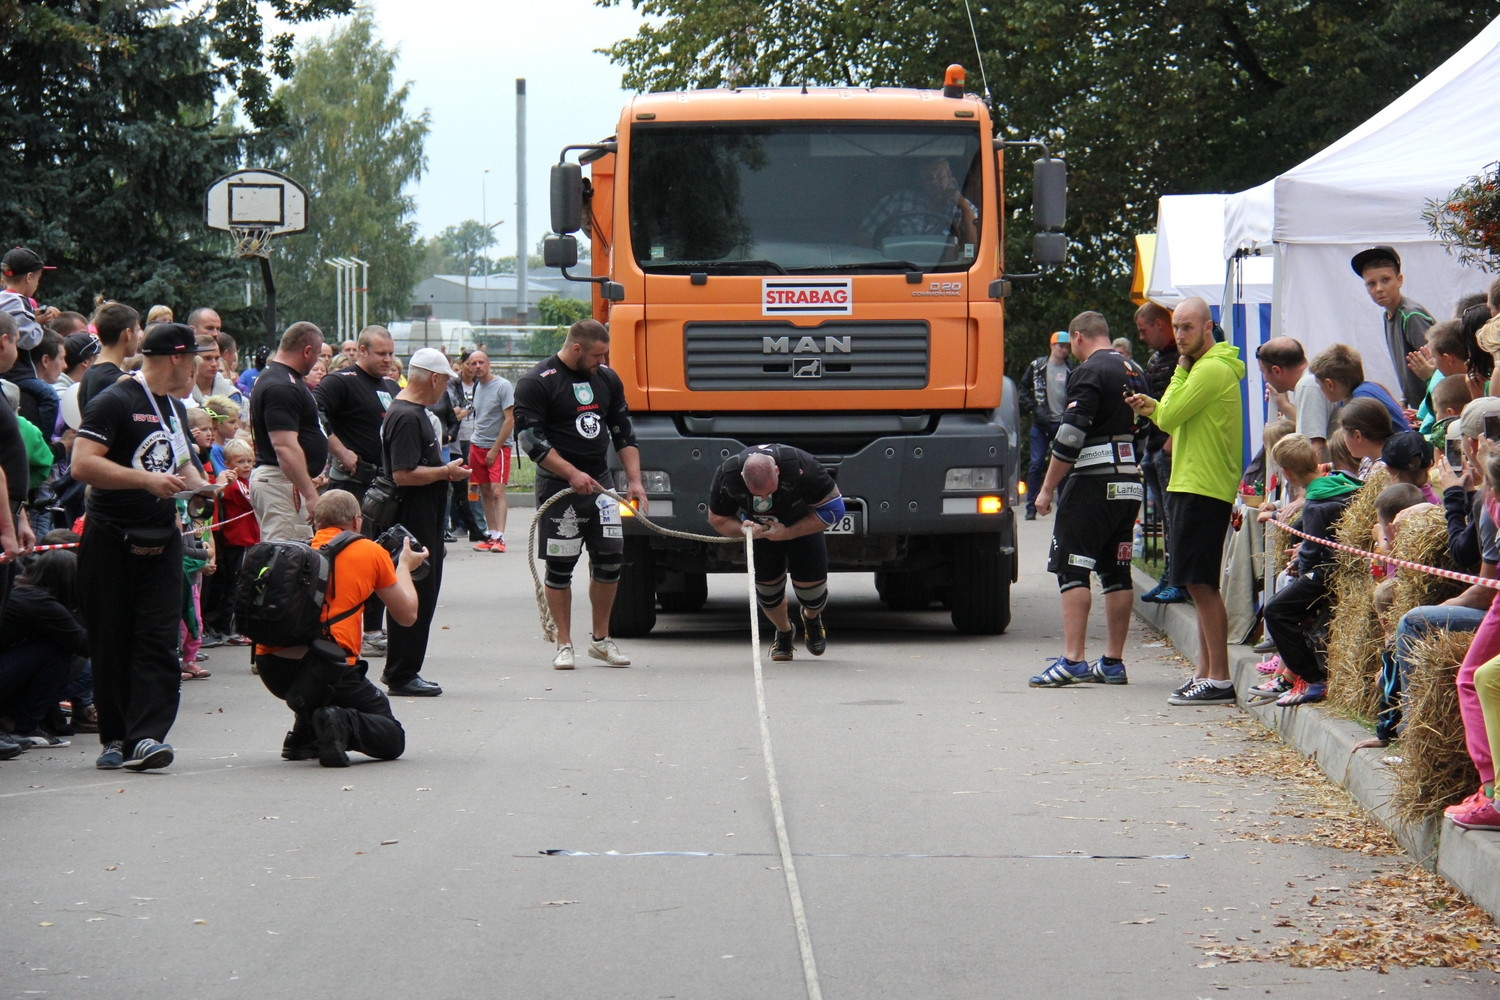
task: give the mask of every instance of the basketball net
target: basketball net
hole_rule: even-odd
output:
[[[232,225],[229,229],[234,242],[233,255],[242,258],[268,258],[271,244],[274,235],[270,227],[262,226],[246,226]]]

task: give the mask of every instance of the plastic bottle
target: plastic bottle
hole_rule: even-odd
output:
[[[470,478],[468,483],[467,496],[469,502],[474,503],[479,502],[480,498],[480,493],[479,484]]]
[[[1144,554],[1145,542],[1144,529],[1142,521],[1137,520],[1134,527],[1132,545],[1132,559],[1141,559]]]

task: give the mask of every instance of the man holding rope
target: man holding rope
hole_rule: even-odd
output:
[[[709,524],[726,538],[743,535],[743,522],[751,521],[757,602],[776,629],[771,652],[772,661],[792,661],[795,630],[788,614],[784,585],[789,571],[798,597],[807,650],[816,657],[826,650],[827,634],[822,612],[827,602],[828,556],[824,531],[845,516],[844,501],[831,476],[811,454],[788,445],[766,444],[746,449],[722,463],[710,483]]]
[[[571,488],[575,494],[560,499],[539,515],[539,557],[546,561],[545,597],[558,634],[553,669],[572,670],[575,665],[571,628],[571,582],[573,570],[586,544],[590,553],[592,629],[589,655],[617,668],[631,665],[609,634],[610,617],[622,568],[623,534],[617,502],[602,491],[601,479],[611,479],[607,455],[612,442],[627,476],[626,496],[642,513],[648,508],[641,477],[639,456],[620,377],[605,365],[609,351],[609,334],[604,324],[589,318],[572,325],[560,351],[537,365],[517,382],[515,397],[515,424],[520,444],[538,466],[535,488],[538,509],[556,494]]]

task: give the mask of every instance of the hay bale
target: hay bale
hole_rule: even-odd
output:
[[[1445,514],[1441,509],[1429,508],[1403,518],[1397,529],[1390,551],[1392,556],[1428,566],[1447,569],[1457,569],[1450,557]],[[1394,601],[1390,615],[1390,621],[1398,621],[1401,615],[1415,607],[1439,604],[1465,590],[1465,585],[1437,576],[1403,568],[1397,570]]]
[[[1368,558],[1336,552],[1336,564],[1329,579],[1335,607],[1329,635],[1339,637],[1327,649],[1328,701],[1333,708],[1356,718],[1371,719],[1379,712],[1380,651],[1386,641],[1373,605],[1374,582]],[[1383,466],[1372,473],[1346,507],[1334,530],[1337,541],[1368,551],[1372,546],[1371,532],[1376,522],[1375,499],[1390,480]]]
[[[1391,804],[1396,815],[1402,822],[1415,823],[1439,814],[1448,805],[1460,800],[1478,788],[1479,776],[1467,753],[1456,688],[1456,676],[1474,633],[1435,632],[1415,647],[1412,668],[1404,698],[1404,724],[1399,746],[1400,762],[1393,767],[1398,784]]]

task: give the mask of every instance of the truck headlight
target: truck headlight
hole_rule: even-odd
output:
[[[648,493],[671,493],[671,482],[669,473],[665,471],[652,470],[642,472],[641,477],[644,490]]]
[[[1000,471],[998,467],[960,467],[947,470],[943,490],[994,490],[998,488]]]

